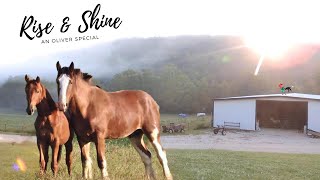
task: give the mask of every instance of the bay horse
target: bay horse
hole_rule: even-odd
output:
[[[29,75],[25,75],[26,87],[25,85],[26,98],[28,103],[27,106],[26,111],[28,115],[33,115],[33,114],[37,108],[38,115],[35,121],[34,125],[36,130],[37,144],[40,156],[39,160],[40,166],[40,174],[42,175],[46,172],[47,168],[47,164],[49,159],[48,154],[48,149],[50,145],[52,149],[52,157],[51,168],[54,175],[56,176],[58,169],[58,164],[61,157],[62,145],[65,145],[66,153],[66,162],[68,170],[68,174],[71,175],[72,154],[73,148],[72,144],[73,136],[73,131],[70,127],[68,120],[63,112],[60,111],[51,96],[49,92],[41,82],[39,76],[34,80],[30,80]]]
[[[72,117],[72,126],[76,134],[81,151],[82,168],[82,174],[83,178],[92,179],[92,163],[90,155],[90,142],[94,142],[96,147],[97,155],[97,162],[102,174],[103,179],[109,179],[107,168],[107,164],[105,156],[105,139],[115,139],[128,137],[131,143],[141,157],[145,167],[145,172],[148,179],[155,179],[155,175],[152,166],[151,152],[146,148],[143,138],[144,133],[156,150],[158,159],[162,166],[165,177],[169,180],[173,179],[169,169],[166,154],[160,143],[160,119],[159,106],[151,96],[144,91],[136,90],[125,90],[114,92],[107,92],[100,88],[89,83],[84,77],[80,69],[75,70],[73,61],[69,67],[61,68],[58,60],[56,67],[58,72],[56,80],[58,86],[59,106],[60,110],[69,111]]]

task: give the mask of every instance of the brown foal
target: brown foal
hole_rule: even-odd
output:
[[[163,168],[164,175],[168,179],[173,179],[169,169],[166,154],[160,143],[160,119],[159,106],[150,95],[143,91],[131,91],[127,90],[114,92],[107,92],[91,84],[83,76],[89,74],[83,73],[78,69],[74,69],[73,61],[69,67],[61,67],[57,61],[57,78],[59,101],[59,108],[64,111],[68,110],[71,115],[71,124],[77,136],[81,151],[81,156],[83,171],[83,177],[92,179],[92,162],[90,156],[90,142],[94,142],[96,147],[98,165],[104,179],[108,179],[107,165],[105,157],[105,139],[129,138],[133,146],[139,154],[145,166],[147,179],[156,179],[153,171],[150,151],[147,149],[143,140],[144,133],[152,144],[156,151],[159,160]]]
[[[41,84],[39,76],[34,80],[30,80],[26,74],[25,77],[26,84],[25,89],[27,101],[28,102],[26,112],[27,110],[28,115],[32,115],[37,108],[38,115],[34,124],[36,130],[37,144],[40,156],[39,163],[40,161],[40,175],[46,172],[48,160],[49,160],[48,153],[48,147],[51,146],[52,150],[52,159],[51,168],[55,176],[58,170],[58,164],[60,160],[61,156],[62,145],[65,145],[66,151],[66,162],[68,169],[69,176],[70,174],[71,176],[72,150],[73,131],[70,128],[68,120],[63,112],[58,109],[54,101],[48,91],[43,84]]]

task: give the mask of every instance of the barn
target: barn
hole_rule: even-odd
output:
[[[309,131],[320,132],[320,95],[293,93],[284,95],[280,94],[257,95],[221,98],[213,99],[213,104],[212,123],[213,127],[217,127],[219,125],[223,125],[230,122],[239,124],[241,130],[256,130],[259,128],[270,128],[291,129],[304,130],[305,126]]]

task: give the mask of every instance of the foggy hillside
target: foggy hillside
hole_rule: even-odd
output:
[[[74,61],[76,68],[81,68],[83,72],[87,72],[93,75],[97,84],[110,91],[125,89],[142,89],[151,94],[161,106],[161,110],[165,112],[187,112],[210,111],[212,103],[212,98],[220,97],[272,93],[279,93],[278,84],[293,85],[293,92],[320,94],[319,84],[320,56],[319,47],[311,45],[302,45],[294,47],[278,60],[265,59],[258,76],[253,75],[254,71],[259,59],[259,55],[243,45],[241,38],[229,36],[182,36],[178,37],[158,38],[140,38],[124,39],[95,46],[90,48],[55,54],[29,61],[21,67],[29,67],[27,73],[36,73],[43,79],[50,80],[45,82],[50,92],[56,100],[55,78],[56,74],[55,64],[58,59],[64,67]],[[22,113],[25,108],[26,102],[24,92],[25,84],[22,73],[17,77],[13,76],[0,87],[0,108],[12,108]],[[34,64],[37,64],[37,68],[33,68]]]
[[[135,69],[150,68],[162,62],[169,62],[173,60],[184,58],[194,53],[196,55],[230,47],[235,47],[242,43],[239,38],[224,36],[219,37],[203,36],[182,36],[178,37],[158,38],[138,38],[122,39],[107,43],[98,44],[92,47],[52,54],[45,56],[34,57],[28,61],[13,66],[9,69],[4,69],[4,72],[0,72],[1,74],[0,81],[4,81],[10,76],[24,75],[26,73],[36,76],[37,75],[49,80],[54,79],[56,74],[55,63],[59,60],[62,65],[69,65],[71,61],[75,62],[77,67],[81,67],[85,71],[91,72],[96,77],[111,77],[115,74],[130,68]]]

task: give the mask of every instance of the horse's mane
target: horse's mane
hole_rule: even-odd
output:
[[[74,74],[77,76],[81,76],[83,80],[84,80],[91,85],[93,85],[92,82],[92,80],[93,76],[88,73],[83,72],[82,73],[80,69],[74,69]],[[98,85],[94,85],[97,87],[101,89],[102,88]]]

